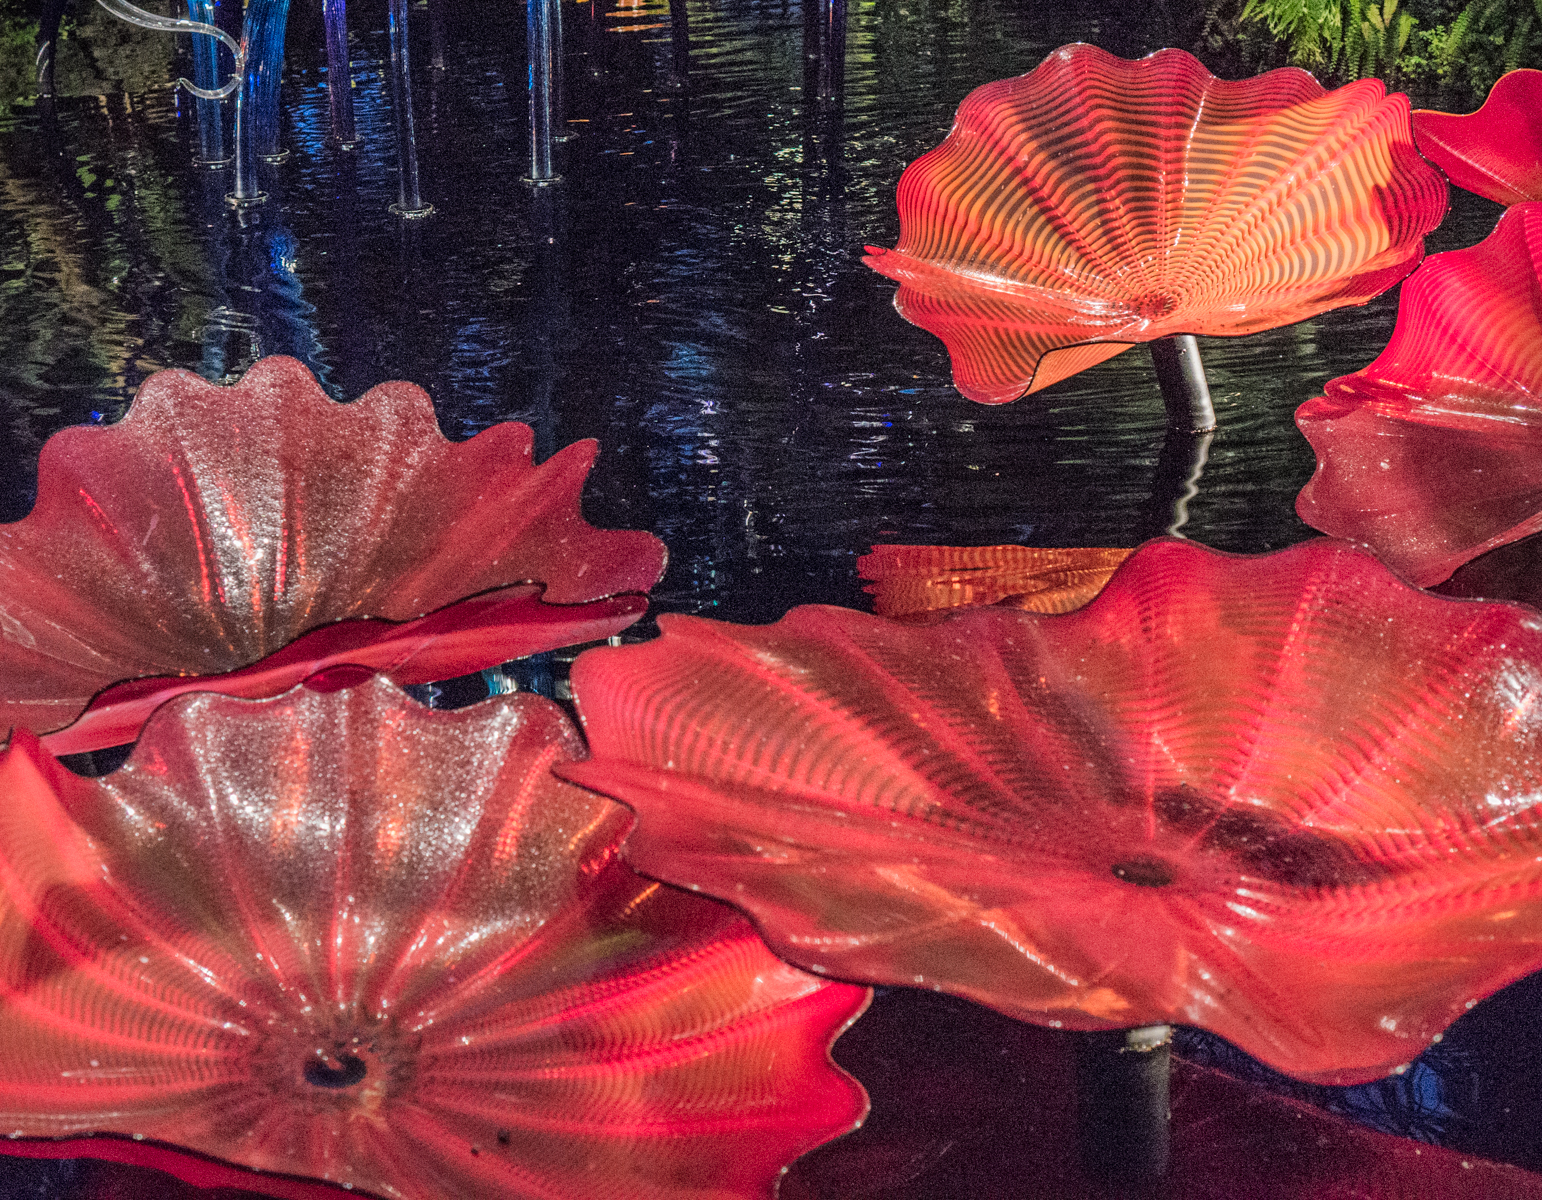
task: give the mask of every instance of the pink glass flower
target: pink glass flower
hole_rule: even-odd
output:
[[[1475,247],[1432,256],[1403,286],[1396,328],[1384,353],[1361,371],[1328,382],[1325,393],[1298,408],[1295,420],[1317,453],[1317,471],[1296,500],[1301,519],[1325,532],[1366,542],[1390,565],[1415,583],[1433,585],[1482,552],[1542,530],[1542,202],[1510,207],[1490,237]]]
[[[461,615],[438,611],[438,655],[446,678],[539,650],[614,633],[642,615],[645,593],[664,570],[664,547],[648,533],[595,530],[579,514],[579,493],[597,447],[576,443],[535,467],[529,427],[506,422],[457,445],[440,435],[429,397],[413,384],[386,382],[346,406],[329,400],[300,362],[275,356],[258,362],[235,387],[217,387],[186,371],[162,371],[144,382],[126,418],[112,426],[69,428],[48,441],[40,459],[37,503],[28,518],[0,528],[0,724],[44,733],[70,724],[103,687],[144,677],[221,675],[248,667],[311,631],[344,619],[380,618],[323,640],[322,653],[415,634],[388,624],[416,620],[472,595],[521,583],[544,583],[543,601],[566,610],[543,613],[527,593],[517,598],[533,624],[520,633],[507,605],[481,634]],[[267,674],[266,696],[299,682],[311,664],[298,655],[291,671]],[[143,716],[119,712],[102,720],[118,741]],[[76,734],[70,751],[114,743]],[[141,686],[131,697],[140,708],[153,708]]]
[[[1430,110],[1417,110],[1411,115],[1415,141],[1422,154],[1444,171],[1453,184],[1505,205],[1542,200],[1542,70],[1522,69],[1501,76],[1478,111],[1468,114],[1451,114]]]
[[[1407,98],[1368,78],[1329,93],[1304,71],[1284,68],[1239,83],[1218,80],[1188,53],[1170,48],[1131,63],[1086,44],[1057,49],[1033,73],[979,87],[964,100],[946,141],[910,165],[899,182],[900,241],[894,250],[868,247],[867,265],[901,284],[894,303],[902,316],[943,340],[952,358],[955,385],[970,400],[996,404],[1036,391],[1142,342],[1175,334],[1236,335],[1287,325],[1336,307],[1365,303],[1407,275],[1422,257],[1422,236],[1437,225],[1448,207],[1445,183],[1414,149]]]
[[[594,758],[557,772],[633,806],[640,818],[625,852],[640,871],[730,900],[752,913],[771,946],[791,961],[833,977],[944,989],[1029,1021],[1082,1030],[1175,1022],[1207,1027],[1289,1074],[1329,1082],[1365,1081],[1407,1062],[1480,997],[1542,964],[1542,630],[1529,609],[1440,599],[1404,585],[1365,552],[1323,540],[1260,558],[1236,558],[1167,539],[1141,547],[1086,608],[1052,617],[990,606],[915,626],[834,608],[804,607],[763,628],[668,616],[657,642],[581,655],[572,678]]]
[[[125,767],[96,781],[74,777],[21,731],[0,765],[0,1128],[28,1138],[107,1132],[167,1142],[249,1168],[325,1179],[389,1198],[769,1198],[783,1166],[808,1148],[850,1129],[866,1111],[862,1089],[829,1062],[829,1044],[867,1002],[864,989],[826,983],[778,962],[732,910],[635,876],[615,855],[631,819],[625,810],[556,780],[548,768],[583,753],[577,734],[553,704],[536,697],[507,697],[448,714],[423,710],[382,680],[325,696],[304,688],[259,703],[206,694],[177,699],[154,715]]]

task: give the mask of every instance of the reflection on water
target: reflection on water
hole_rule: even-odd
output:
[[[287,163],[260,166],[271,203],[236,216],[222,203],[228,176],[193,166],[197,132],[171,92],[67,101],[0,120],[0,519],[18,519],[31,506],[37,452],[49,433],[74,422],[117,419],[147,374],[173,365],[226,381],[266,353],[302,359],[340,400],[394,377],[424,384],[454,439],[510,418],[534,424],[539,456],[582,436],[603,445],[584,506],[594,524],[655,531],[672,552],[655,607],[761,623],[807,601],[866,606],[853,561],[874,542],[1127,546],[1170,523],[1174,483],[1158,476],[1165,422],[1148,353],[1139,347],[1031,398],[995,408],[966,403],[952,390],[942,345],[893,314],[891,284],[860,265],[861,246],[897,240],[893,188],[904,165],[944,136],[958,101],[977,84],[1030,69],[1054,46],[1105,32],[1076,6],[1015,5],[1006,0],[871,0],[850,6],[844,103],[822,105],[810,92],[801,7],[782,0],[715,0],[691,5],[689,62],[674,54],[667,0],[589,1],[566,9],[569,141],[560,151],[561,186],[527,189],[523,21],[488,27],[485,7],[450,11],[445,71],[430,70],[426,8],[412,9],[422,190],[436,215],[405,224],[385,212],[396,191],[383,29],[355,30],[351,55],[359,149],[330,147],[320,13],[296,12],[285,99]],[[1268,551],[1310,536],[1292,509],[1313,460],[1290,415],[1329,378],[1364,366],[1386,342],[1397,296],[1248,339],[1202,341],[1219,422],[1183,532],[1230,552]],[[1424,1138],[1446,1137],[1513,1160],[1533,1153],[1492,1137],[1506,1073],[1488,1036],[1458,1033],[1408,1077],[1384,1088],[1312,1090],[1310,1097]],[[1492,227],[1498,208],[1463,196],[1435,248],[1475,243]],[[1158,48],[1162,28],[1132,29],[1126,18],[1103,43],[1125,55]],[[1191,1054],[1225,1058],[1224,1048],[1196,1036]]]

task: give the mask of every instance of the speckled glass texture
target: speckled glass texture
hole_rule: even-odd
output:
[[[635,876],[615,854],[631,818],[622,807],[555,779],[548,768],[583,753],[577,733],[555,705],[536,696],[504,697],[451,713],[428,711],[380,679],[327,695],[301,688],[269,701],[187,696],[157,711],[126,766],[98,780],[74,777],[20,732],[0,767],[0,1130],[36,1138],[107,1132],[159,1140],[253,1168],[325,1179],[395,1200],[459,1197],[514,1198],[768,1197],[786,1162],[857,1123],[867,1107],[863,1090],[829,1061],[829,1044],[867,1002],[865,989],[828,983],[777,961],[731,908]]]

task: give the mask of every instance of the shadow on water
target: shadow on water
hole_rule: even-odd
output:
[[[349,48],[358,148],[332,145],[320,6],[296,6],[280,136],[288,161],[257,166],[271,203],[239,216],[224,207],[225,175],[193,165],[197,128],[172,93],[63,99],[0,120],[0,520],[18,520],[32,505],[38,449],[50,433],[76,422],[117,420],[148,373],[173,366],[231,380],[261,354],[288,353],[308,364],[338,400],[399,377],[428,388],[447,436],[464,439],[501,420],[533,424],[539,458],[578,438],[597,437],[603,448],[583,503],[594,524],[655,531],[671,549],[655,608],[761,623],[809,601],[867,607],[853,561],[874,542],[1126,546],[1170,526],[1182,501],[1185,536],[1230,552],[1270,551],[1310,536],[1292,505],[1314,462],[1290,415],[1328,379],[1370,362],[1391,332],[1397,294],[1271,333],[1202,343],[1219,422],[1192,490],[1198,445],[1169,445],[1149,355],[1137,349],[1013,405],[976,406],[956,395],[941,344],[894,315],[891,284],[861,266],[862,245],[895,242],[894,186],[904,165],[943,137],[957,103],[977,84],[1030,69],[1055,45],[1085,39],[1131,55],[1188,32],[1191,17],[1167,5],[1142,27],[1099,16],[1091,6],[1028,6],[985,0],[876,0],[849,7],[842,101],[822,100],[802,8],[785,0],[728,0],[698,5],[592,0],[566,9],[566,131],[558,187],[529,189],[522,22],[489,31],[481,8],[447,4],[442,35],[431,37],[426,7],[410,8],[422,193],[435,215],[405,223],[386,212],[397,195],[383,9],[358,8]],[[1539,1167],[1520,1062],[1503,1031],[1529,1027],[1529,981],[1478,1007],[1405,1078],[1366,1089],[1305,1089],[1262,1071],[1213,1039],[1186,1035],[1186,1052],[1378,1126]],[[99,1195],[104,1166],[0,1163],[0,1195]],[[1492,228],[1498,208],[1463,196],[1431,248],[1473,244]],[[561,663],[526,664],[520,684],[557,692]],[[994,1086],[990,1055],[953,1063],[982,1090]],[[458,681],[445,703],[478,699],[486,680]]]

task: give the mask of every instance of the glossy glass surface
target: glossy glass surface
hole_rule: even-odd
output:
[[[1181,50],[1166,50],[1132,63],[1090,45],[1061,47],[1028,75],[987,85],[966,97],[944,144],[910,165],[899,184],[900,241],[893,251],[869,247],[868,265],[902,285],[894,300],[900,315],[941,338],[952,356],[955,385],[970,400],[997,404],[1037,390],[1117,354],[1128,345],[1178,333],[1232,336],[1290,324],[1335,307],[1365,302],[1405,277],[1422,255],[1422,239],[1447,211],[1445,182],[1414,151],[1405,95],[1386,96],[1380,80],[1362,80],[1329,93],[1304,71],[1285,69],[1235,83],[1216,79],[1198,60]]]
[[[1176,1022],[1212,1030],[1285,1073],[1328,1083],[1371,1079],[1403,1066],[1476,1000],[1542,964],[1542,832],[1536,765],[1542,729],[1542,624],[1529,609],[1437,599],[1404,585],[1366,552],[1328,540],[1249,560],[1166,539],[1140,548],[1087,607],[1055,617],[987,607],[921,627],[826,607],[800,608],[768,628],[664,618],[658,642],[581,655],[572,678],[593,759],[556,768],[561,775],[624,801],[640,814],[625,854],[641,871],[742,905],[784,957],[832,977],[945,989],[1037,1023],[1080,1030]]]
[[[65,726],[107,685],[144,676],[219,674],[246,667],[311,630],[345,618],[414,619],[474,593],[519,582],[542,581],[547,601],[570,605],[649,588],[664,568],[664,547],[651,534],[595,530],[578,512],[579,493],[597,447],[575,444],[537,467],[531,463],[532,433],[526,425],[502,424],[461,446],[442,438],[427,394],[407,383],[382,384],[349,406],[328,399],[304,366],[288,358],[259,361],[234,387],[217,387],[188,372],[164,372],[145,381],[125,419],[108,428],[76,428],[59,433],[42,450],[37,503],[27,518],[0,528],[0,723],[41,732]],[[460,658],[440,639],[441,665],[459,674],[567,642],[570,631],[544,617],[499,645],[512,609],[460,639]],[[561,614],[610,633],[636,619],[640,606],[629,603]],[[351,628],[352,645],[397,634],[388,624]],[[261,694],[270,695],[301,678],[291,670]]]
[[[968,547],[888,546],[874,546],[872,552],[857,561],[862,578],[873,581],[863,589],[874,596],[874,611],[881,616],[897,618],[963,606],[998,604],[1034,612],[1057,613],[1077,609],[1098,593],[1121,562],[1132,552],[1127,549],[1080,548],[1050,549],[1015,546]]]
[[[1510,207],[1489,237],[1476,247],[1431,256],[1402,287],[1397,326],[1383,354],[1359,372],[1330,381],[1322,395],[1299,408],[1295,420],[1318,454],[1317,470],[1298,497],[1297,510],[1304,521],[1325,532],[1366,542],[1391,566],[1422,586],[1437,583],[1483,552],[1542,530],[1542,201]]]
[[[1416,144],[1423,155],[1442,169],[1453,184],[1505,205],[1542,200],[1542,71],[1522,68],[1501,77],[1480,109],[1470,114],[1452,114],[1430,110],[1416,110],[1412,116]]]
[[[677,88],[665,0],[564,4],[570,141],[557,150],[563,185],[528,189],[527,62],[519,9],[495,21],[483,5],[447,0],[445,71],[430,69],[433,8],[409,4],[423,189],[436,214],[409,226],[386,213],[397,194],[384,7],[352,6],[350,39],[359,146],[346,154],[332,147],[321,6],[292,5],[281,118],[287,164],[257,164],[270,203],[240,215],[224,206],[230,173],[200,169],[189,107],[168,91],[68,98],[0,120],[0,518],[29,512],[43,440],[66,425],[116,420],[149,373],[170,365],[229,382],[265,353],[300,357],[335,401],[356,398],[383,380],[412,380],[430,393],[443,434],[460,441],[503,420],[531,424],[537,462],[579,438],[603,445],[583,492],[583,513],[594,526],[652,531],[669,543],[669,569],[650,595],[660,609],[764,623],[805,602],[869,607],[854,561],[874,543],[1131,547],[1172,519],[1153,499],[1164,422],[1147,353],[1124,354],[1020,404],[980,407],[957,396],[943,344],[893,313],[894,284],[860,265],[862,243],[896,244],[895,186],[905,165],[939,143],[970,89],[1030,70],[1058,45],[1088,40],[1128,60],[1198,37],[1199,8],[930,0],[850,5],[843,105],[816,105],[804,68],[804,14],[781,0],[691,0],[689,70]],[[862,1135],[904,1124],[909,1170],[862,1178],[875,1200],[995,1200],[1048,1173],[1045,1154],[1063,1149],[1023,1131],[1022,1104],[1070,1105],[1015,1058],[1019,1023],[939,994],[891,991],[877,1005],[941,1004],[939,1019],[920,1027],[888,1024],[861,1060],[842,1051],[873,1013],[836,1044],[836,1056],[888,1102]],[[1391,292],[1375,301],[1240,339],[1200,339],[1221,423],[1183,532],[1212,547],[1255,553],[1311,536],[1292,508],[1314,460],[1289,415],[1330,379],[1362,368],[1387,344],[1397,305]],[[1484,1001],[1408,1073],[1380,1084],[1310,1093],[1366,1121],[1542,1168],[1542,1116],[1529,1099],[1542,1072],[1542,990]],[[0,1160],[0,1189],[52,1200],[195,1200],[204,1195],[170,1178],[98,1161],[35,1162]],[[1489,200],[1455,189],[1452,214],[1427,242],[1431,250],[1475,244],[1499,214]],[[1331,1169],[1335,1148],[1304,1140],[1290,1170]],[[1224,79],[1241,73],[1202,49],[1203,62]],[[1180,1124],[1179,1145],[1206,1128]]]
[[[638,620],[648,607],[645,596],[629,595],[577,605],[558,606],[541,603],[539,585],[500,589],[461,601],[425,618],[397,626],[376,620],[345,620],[314,630],[247,668],[219,675],[146,678],[113,685],[97,695],[77,721],[40,739],[45,748],[59,756],[130,744],[155,708],[178,695],[206,690],[251,699],[274,696],[301,682],[320,692],[355,685],[376,671],[403,685],[433,683],[545,650],[608,638]]]
[[[631,819],[622,808],[554,779],[548,767],[583,753],[576,731],[549,700],[511,696],[454,713],[431,713],[379,680],[326,696],[303,688],[261,703],[203,694],[161,708],[125,767],[98,781],[74,777],[21,732],[0,762],[0,1127],[16,1136],[65,1137],[103,1131],[166,1142],[249,1167],[330,1180],[388,1198],[768,1197],[785,1163],[856,1124],[867,1107],[861,1088],[829,1062],[829,1044],[867,1003],[865,989],[824,982],[777,961],[733,910],[635,876],[615,855]]]

